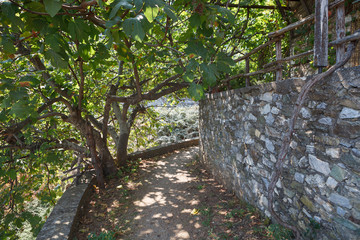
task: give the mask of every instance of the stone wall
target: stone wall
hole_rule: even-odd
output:
[[[89,203],[92,187],[95,183],[95,175],[94,171],[90,171],[83,175],[79,180],[79,184],[77,186],[74,181],[73,183],[64,193],[56,204],[51,213],[47,219],[41,230],[37,236],[36,240],[54,240],[52,239],[61,240],[73,240],[75,236],[80,219],[84,212],[84,207]]]
[[[281,179],[277,183],[275,191],[275,209],[285,221],[295,223],[305,233],[310,226],[310,219],[320,223],[321,227],[315,239],[360,239],[360,66],[336,72],[330,77],[317,84],[311,92],[301,111]],[[267,215],[271,216],[267,210],[267,189],[282,141],[283,136],[287,129],[288,121],[294,110],[294,103],[301,88],[306,80],[301,78],[284,80],[278,83],[272,83],[208,95],[200,104],[200,142],[203,163],[212,171],[216,178],[222,182],[240,197],[255,205]]]

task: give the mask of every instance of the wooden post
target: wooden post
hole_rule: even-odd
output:
[[[249,58],[248,56],[245,60],[246,64],[245,69],[245,73],[249,73],[250,69],[249,64]],[[250,78],[248,75],[245,79],[246,87],[250,86]]]
[[[282,59],[281,44],[281,39],[275,43],[276,53],[276,61],[278,61]],[[282,79],[282,64],[280,63],[278,63],[278,66],[281,68],[276,71],[276,82],[281,81]]]
[[[336,12],[336,30],[337,40],[341,39],[345,37],[345,6],[343,2],[337,9]],[[342,44],[336,46],[336,61],[337,63],[341,61],[345,53],[345,48],[344,44]]]
[[[314,50],[314,66],[319,68],[320,73],[321,72],[321,68],[327,66],[328,64],[328,0],[316,0],[315,3],[315,17]]]

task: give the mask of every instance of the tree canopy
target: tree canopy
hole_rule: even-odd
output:
[[[165,96],[176,97],[189,95],[196,100],[201,99],[206,91],[213,91],[223,78],[245,70],[244,63],[236,63],[237,58],[265,40],[264,35],[284,24],[276,10],[243,8],[249,4],[265,4],[265,0],[243,1],[163,0],[94,0],[84,1],[64,0],[22,1],[11,0],[0,2],[0,46],[1,50],[0,91],[0,163],[1,195],[0,193],[1,236],[15,237],[15,228],[21,228],[24,221],[28,220],[36,233],[42,219],[26,211],[25,204],[36,196],[44,202],[53,202],[59,193],[59,175],[62,171],[73,168],[77,159],[91,159],[91,163],[95,169],[100,187],[104,187],[104,177],[116,173],[116,169],[127,164],[127,147],[133,124],[140,114],[148,112],[147,103]],[[268,53],[259,56],[260,60],[273,58],[274,54],[270,48]],[[232,85],[244,86],[243,80],[233,80]],[[253,63],[252,68],[258,67],[258,63]]]

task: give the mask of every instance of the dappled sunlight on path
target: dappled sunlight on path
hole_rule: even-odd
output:
[[[142,161],[138,172],[134,172],[131,176],[110,179],[107,184],[107,189],[102,192],[96,191],[92,197],[85,216],[81,219],[77,239],[84,240],[91,234],[106,236],[114,236],[110,239],[135,240],[190,240],[243,239],[251,240],[260,239],[270,239],[266,234],[266,228],[262,223],[259,212],[245,202],[238,199],[231,193],[227,191],[208,174],[198,162],[198,146],[164,156]]]
[[[154,168],[143,169],[143,171],[148,171],[147,177],[143,184],[137,191],[134,198],[134,209],[133,224],[136,228],[132,234],[125,239],[129,239],[194,239],[199,239],[202,232],[200,230],[201,225],[199,216],[191,215],[192,210],[199,204],[199,196],[193,194],[188,191],[194,184],[197,178],[193,176],[186,170],[186,165],[194,159],[197,154],[198,148],[192,148],[188,150],[168,157],[164,159],[159,160]]]

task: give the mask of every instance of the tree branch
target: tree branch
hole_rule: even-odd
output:
[[[174,83],[173,87],[167,88],[157,93],[152,94],[150,93],[145,94],[143,95],[143,99],[148,100],[156,100],[162,97],[171,93],[173,93],[186,87],[190,84],[186,83]]]
[[[94,126],[96,128],[101,131],[102,131],[103,127],[103,124],[97,120],[94,116],[90,115],[87,115],[87,116],[90,121]],[[108,135],[109,133],[111,137],[116,141],[116,140],[118,136],[115,129],[111,126],[108,126]]]
[[[142,96],[141,88],[140,83],[140,79],[137,67],[135,60],[132,61],[133,68],[135,79],[135,84],[137,92],[137,95],[140,100],[141,100]]]
[[[45,81],[47,81],[50,85],[50,86],[54,88],[55,92],[68,99],[71,99],[71,95],[68,94],[67,91],[63,90],[56,84],[54,80],[51,80],[51,76],[46,72],[46,68],[45,66],[40,59],[38,55],[36,55],[30,58],[31,63],[34,65],[34,66],[36,70],[41,71],[42,71],[42,75]]]

